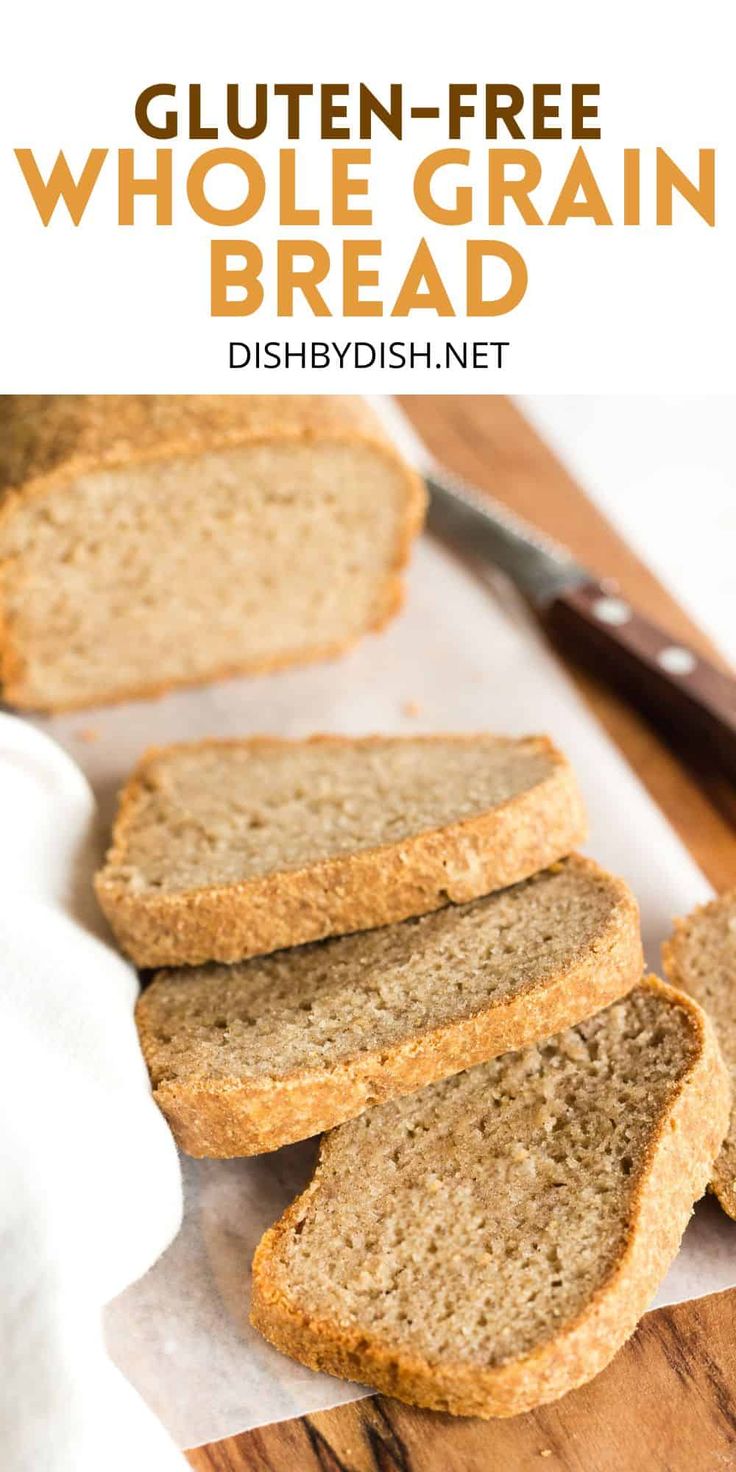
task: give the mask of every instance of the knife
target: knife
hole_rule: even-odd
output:
[[[444,470],[434,469],[425,478],[429,495],[428,530],[464,554],[490,561],[510,578],[552,636],[670,733],[696,739],[699,747],[730,777],[736,779],[736,678],[722,672],[704,657],[637,612],[613,582],[596,580],[565,548],[532,527],[489,496]]]

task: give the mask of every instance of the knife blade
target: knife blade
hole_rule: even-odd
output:
[[[564,547],[534,529],[501,504],[450,473],[436,471],[425,476],[429,495],[428,530],[469,556],[485,556],[510,577],[520,591],[535,607],[543,608],[565,589],[579,585],[589,580],[589,575]]]
[[[424,475],[429,495],[428,531],[475,561],[486,559],[507,575],[534,609],[555,641],[568,647],[573,656],[617,689],[670,735],[691,737],[731,778],[736,778],[736,679],[635,610],[611,580],[599,581],[562,546],[529,525],[490,496],[443,469],[434,468]]]

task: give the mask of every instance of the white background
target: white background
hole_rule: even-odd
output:
[[[579,0],[522,0],[512,9],[465,0],[440,4],[375,0],[370,6],[281,0],[257,6],[242,0],[133,0],[115,9],[77,0],[60,5],[30,0],[13,8],[0,66],[0,179],[4,264],[0,279],[0,388],[7,391],[355,390],[586,392],[724,391],[735,384],[731,338],[734,298],[736,155],[731,107],[730,3],[630,3],[594,7]],[[379,90],[391,80],[403,81],[413,101],[434,101],[449,81],[600,81],[603,140],[588,149],[613,214],[619,216],[622,148],[640,146],[646,176],[655,145],[663,145],[689,174],[694,171],[698,146],[718,146],[719,224],[711,231],[684,205],[673,229],[598,227],[579,220],[559,229],[507,225],[506,237],[521,248],[529,266],[529,288],[523,304],[509,317],[425,323],[425,312],[410,321],[417,335],[510,338],[508,368],[502,375],[432,372],[320,375],[231,373],[226,366],[229,338],[284,336],[284,326],[264,312],[250,319],[210,319],[208,302],[209,240],[214,231],[191,215],[183,202],[185,169],[206,143],[176,143],[174,227],[154,227],[151,200],[139,201],[141,223],[129,230],[115,225],[115,156],[108,159],[81,227],[60,216],[42,228],[11,149],[33,146],[45,172],[63,145],[77,171],[91,146],[136,146],[144,172],[156,145],[137,130],[132,113],[137,92],[154,81],[203,82],[207,109],[221,120],[225,82],[361,80]],[[446,138],[425,122],[401,146],[390,139],[374,144],[376,231],[384,236],[386,296],[396,290],[422,228],[410,191],[413,165]],[[406,336],[407,321],[306,319],[291,322],[292,336]],[[457,230],[434,226],[426,230],[455,295],[460,289],[462,246]],[[576,145],[564,141],[538,145],[545,171],[544,200],[553,198]],[[261,219],[241,231],[259,238],[269,259],[276,226],[271,203]],[[328,144],[307,149],[307,192],[324,177]],[[267,167],[282,140],[276,131],[254,149]],[[482,179],[485,144],[468,136],[478,150],[477,178]]]

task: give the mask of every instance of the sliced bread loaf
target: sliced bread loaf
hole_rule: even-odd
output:
[[[540,1045],[504,1056],[363,1115],[326,1136],[312,1183],[261,1241],[255,1256],[251,1321],[276,1347],[311,1367],[360,1381],[414,1404],[462,1415],[507,1416],[557,1398],[600,1372],[633,1330],[673,1257],[695,1201],[703,1191],[729,1120],[729,1081],[709,1023],[693,1001],[652,980],[596,1016]]]
[[[147,755],[123,792],[111,850],[96,883],[97,896],[123,949],[142,967],[236,960],[329,936],[390,923],[514,883],[569,853],[584,837],[586,819],[571,767],[545,738],[511,739],[484,735],[346,739],[326,736],[293,742],[269,738],[172,746]]]
[[[424,492],[418,478],[400,458],[368,406],[348,396],[76,396],[9,396],[0,400],[0,671],[6,699],[17,706],[47,709],[78,707],[328,656],[385,622],[401,603],[403,567],[423,514]]]
[[[664,966],[669,979],[696,999],[712,1018],[724,1058],[731,1074],[732,1080],[736,1080],[736,889],[697,910],[688,918],[678,922],[671,938],[663,950]],[[711,1185],[725,1211],[736,1220],[736,1111],[732,1115],[730,1129],[714,1168]]]
[[[518,885],[461,907],[451,906],[424,917],[226,967],[214,965],[161,973],[143,994],[137,1008],[137,1023],[156,1098],[181,1146],[193,1155],[232,1156],[259,1153],[328,1129],[370,1107],[585,1018],[639,982],[642,966],[637,905],[625,885],[585,859],[573,858]]]

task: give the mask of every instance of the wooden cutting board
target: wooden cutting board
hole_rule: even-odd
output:
[[[373,1397],[326,1412],[257,1430],[188,1453],[196,1472],[471,1472],[651,1472],[719,1472],[736,1465],[736,1290],[649,1314],[607,1370],[590,1385],[537,1412],[500,1422],[464,1421],[410,1409],[383,1397]],[[498,397],[406,397],[401,403],[429,447],[444,464],[478,484],[569,546],[595,573],[617,578],[625,595],[673,632],[722,664],[706,638],[609,525],[512,404]],[[641,778],[716,889],[736,884],[735,796],[733,790],[698,765],[698,753],[676,756],[648,725],[587,676],[572,671],[583,696]]]

